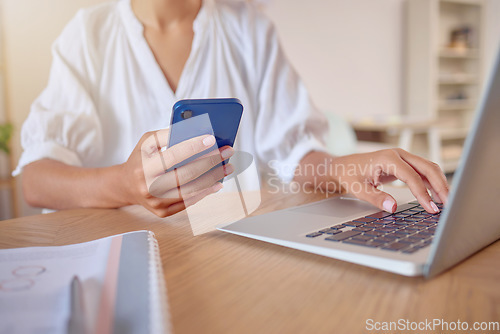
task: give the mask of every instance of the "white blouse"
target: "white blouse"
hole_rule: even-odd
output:
[[[205,0],[194,24],[194,37],[190,54],[182,73],[176,93],[172,91],[143,35],[143,27],[133,13],[129,0],[122,0],[80,10],[66,27],[53,45],[53,61],[48,85],[32,105],[31,111],[22,128],[21,139],[24,151],[13,175],[18,175],[27,164],[43,158],[51,158],[70,165],[86,167],[103,167],[125,162],[144,132],[169,127],[172,105],[178,100],[190,98],[237,97],[243,102],[244,110],[234,149],[252,154],[261,169],[271,165],[282,180],[288,183],[293,177],[293,171],[304,155],[313,150],[324,150],[324,140],[327,130],[327,124],[322,114],[315,109],[302,82],[288,62],[280,46],[275,29],[269,19],[247,2]]]

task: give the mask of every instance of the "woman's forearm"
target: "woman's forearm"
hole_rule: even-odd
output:
[[[121,165],[101,168],[84,168],[67,165],[61,162],[49,159],[43,159],[25,166],[23,173],[23,191],[25,199],[31,206],[55,209],[86,208],[90,207],[97,208],[116,208],[131,204],[124,187],[126,180],[122,179]]]

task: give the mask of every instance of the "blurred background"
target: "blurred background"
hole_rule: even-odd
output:
[[[468,130],[487,76],[498,48],[500,39],[500,0],[268,0],[257,2],[276,24],[285,52],[305,82],[316,105],[326,113],[332,125],[329,147],[333,153],[342,154],[365,151],[392,146],[399,146],[438,162],[447,173],[452,174],[456,168]],[[104,2],[100,0],[0,0],[0,219],[39,213],[39,209],[29,208],[22,199],[20,177],[13,179],[9,175],[17,163],[21,152],[19,135],[22,124],[29,112],[30,106],[46,85],[51,62],[51,44],[78,9]]]

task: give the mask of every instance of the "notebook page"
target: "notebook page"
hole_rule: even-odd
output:
[[[82,282],[85,293],[85,305],[89,325],[95,322],[97,314],[97,307],[104,279],[111,241],[110,237],[86,243],[66,246],[46,247],[35,247],[0,250],[0,333],[18,334],[25,333],[66,333],[67,320],[69,316],[70,294],[70,284],[73,276],[78,275]]]
[[[36,247],[0,250],[0,334],[35,333],[66,333],[70,309],[70,286],[72,278],[77,275],[82,282],[87,320],[87,327],[93,332],[104,333],[163,333],[170,332],[165,284],[156,240],[150,231],[137,231],[80,244],[54,247]]]

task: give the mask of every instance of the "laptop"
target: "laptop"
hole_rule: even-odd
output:
[[[416,201],[399,205],[396,213],[391,214],[381,211],[366,203],[339,197],[324,200],[310,204],[246,218],[217,228],[222,231],[358,264],[403,275],[432,277],[455,265],[500,238],[500,177],[498,173],[500,166],[500,52],[482,97],[471,129],[464,146],[464,151],[452,184],[448,202],[438,215],[428,214]]]

